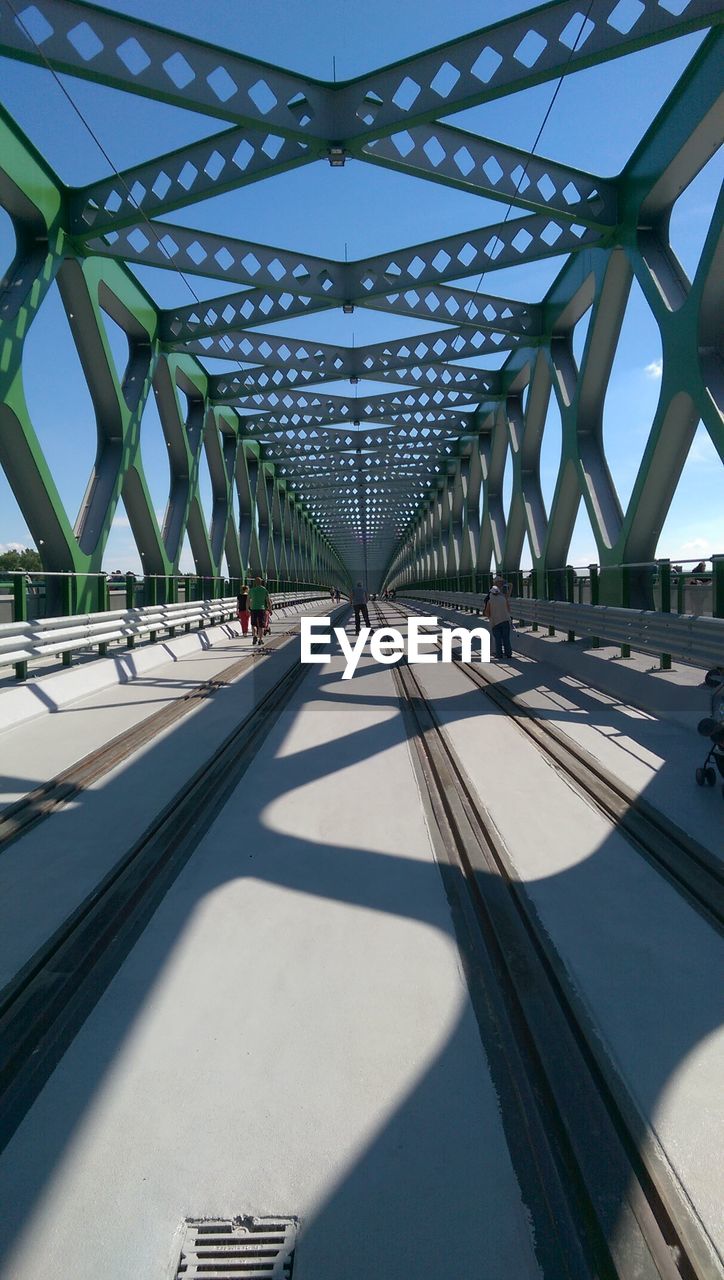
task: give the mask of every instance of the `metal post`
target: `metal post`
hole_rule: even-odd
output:
[[[154,575],[146,575],[144,582],[144,600],[146,605],[153,606],[157,605],[158,587],[157,577]],[[152,630],[149,634],[149,641],[156,644],[158,632]]]
[[[61,579],[61,594],[63,617],[71,617],[73,614],[73,579],[71,574],[64,574]],[[72,651],[66,651],[62,653],[62,663],[64,667],[69,667],[72,663]]]
[[[624,565],[621,570],[622,607],[626,608],[630,608],[630,571],[628,566]],[[620,655],[621,659],[629,659],[631,655],[630,644],[622,644]]]
[[[569,603],[575,603],[575,587],[576,575],[573,567],[567,566],[565,575],[566,585],[566,598]],[[575,633],[572,629],[567,631],[567,642],[575,642]]]
[[[13,622],[26,622],[28,618],[27,579],[26,574],[16,574],[13,579]],[[18,681],[23,681],[27,679],[27,661],[15,662],[15,676]]]
[[[671,613],[671,564],[669,559],[661,559],[657,562],[659,574],[661,591],[660,610],[665,613]],[[660,656],[660,670],[671,670],[671,655],[663,652]]]
[[[188,606],[192,599],[193,595],[192,580],[191,576],[187,575],[184,579],[184,590],[185,604]],[[188,634],[191,629],[191,623],[187,621],[184,628],[185,633]]]
[[[125,578],[125,597],[126,609],[129,611],[135,609],[135,597],[136,579],[134,573],[128,572]],[[126,640],[126,645],[127,649],[133,649],[135,645],[135,636],[129,635]]]
[[[99,612],[107,612],[109,607],[107,577],[105,573],[100,573],[97,582],[97,607]],[[98,649],[99,656],[107,656],[107,642],[99,642]]]
[[[551,578],[552,576],[550,571],[546,571],[545,576],[545,599],[549,602],[551,599]],[[555,635],[555,627],[549,623],[548,628],[548,635],[552,637]]]
[[[724,555],[719,554],[712,557],[712,572],[713,576],[712,587],[712,613],[714,617],[724,617]]]
[[[590,587],[590,601],[591,605],[598,605],[599,601],[599,570],[596,564],[589,565]],[[600,646],[600,639],[597,635],[592,638],[592,647],[596,648]]]

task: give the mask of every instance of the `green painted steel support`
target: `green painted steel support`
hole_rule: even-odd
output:
[[[624,22],[592,9],[593,38],[570,39],[571,5],[561,0],[524,12],[343,84],[326,84],[265,64],[266,105],[241,90],[222,103],[206,68],[210,46],[176,32],[69,0],[40,0],[26,12],[55,34],[34,45],[22,18],[0,25],[1,55],[208,116],[209,136],[79,188],[66,188],[5,111],[0,111],[0,204],[9,211],[19,248],[3,289],[0,329],[0,460],[48,572],[76,574],[70,611],[90,611],[118,503],[123,502],[154,601],[171,601],[187,534],[202,592],[219,599],[224,562],[232,579],[254,570],[279,586],[293,576],[315,584],[370,574],[370,587],[432,582],[445,591],[485,589],[493,561],[515,578],[526,537],[534,561],[530,595],[560,600],[576,513],[583,502],[598,550],[601,603],[650,608],[658,541],[699,422],[724,460],[724,433],[716,408],[716,353],[722,303],[720,250],[724,197],[714,210],[695,274],[687,280],[669,239],[670,211],[721,144],[721,11],[708,0],[630,6]],[[380,166],[516,206],[517,214],[474,229],[348,263],[241,240],[236,227],[211,233],[163,216],[323,157]],[[687,66],[623,168],[611,179],[461,129],[450,123],[461,110],[624,57],[701,32]],[[76,523],[69,520],[28,412],[23,383],[24,343],[55,281],[81,358],[96,417],[97,458]],[[611,479],[600,422],[621,324],[635,280],[662,341],[661,388],[630,497],[624,511]],[[442,325],[440,330],[354,348],[272,333],[275,321],[356,305]],[[459,287],[457,279],[552,259],[563,262],[543,302],[527,303]],[[221,281],[223,297],[162,311],[140,286],[127,265],[201,274]],[[152,397],[158,406],[171,468],[170,502],[160,529],[140,451],[144,412]],[[560,462],[549,510],[540,497],[540,443],[552,396],[562,419]],[[216,75],[238,87],[259,70],[243,53],[215,48]],[[102,313],[126,331],[133,355],[126,377],[118,378]],[[349,379],[355,396],[308,396],[310,370],[315,385]],[[144,48],[154,45],[142,74],[107,51]],[[57,11],[82,16],[84,42],[60,35]],[[481,52],[500,49],[492,85],[475,71]],[[210,473],[213,510],[205,520],[199,491],[202,460]],[[570,358],[575,326],[591,310],[581,358]],[[363,458],[350,456],[355,421],[371,439]],[[191,74],[180,89],[166,68],[180,58]],[[541,46],[530,66],[517,53],[534,33]],[[227,372],[208,374],[198,357],[230,361]],[[499,369],[463,362],[505,352]],[[365,377],[390,384],[390,393],[365,394]],[[509,459],[513,479],[505,516],[501,499]],[[714,571],[715,610],[722,608],[721,569]],[[405,79],[417,88],[408,104],[398,94]],[[279,148],[269,155],[269,129],[278,132]],[[676,602],[684,608],[684,574],[680,574]],[[233,163],[243,141],[247,164]],[[440,93],[441,69],[451,81]]]

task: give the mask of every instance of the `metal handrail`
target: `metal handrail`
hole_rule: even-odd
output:
[[[543,625],[565,633],[572,639],[577,634],[603,639],[635,650],[673,657],[700,666],[710,667],[724,664],[724,619],[706,616],[673,614],[603,605],[580,605],[567,602],[511,597],[510,605],[513,616],[536,625]],[[417,591],[413,589],[405,593],[408,597],[472,610],[478,613],[482,611],[482,598],[476,593]]]

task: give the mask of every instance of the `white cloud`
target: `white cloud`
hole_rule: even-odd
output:
[[[20,552],[26,549],[29,545],[33,546],[29,541],[25,543],[14,541],[4,543],[0,543],[0,553],[3,553],[11,551],[16,551]]]
[[[127,516],[121,515],[116,515],[112,521],[112,528],[130,528],[130,522]]]
[[[646,367],[644,371],[647,377],[653,380],[660,380],[662,376],[663,360],[661,359],[651,361]]]
[[[700,427],[695,437],[691,447],[688,460],[694,463],[712,465],[719,462],[719,455],[711,438],[705,430]]]

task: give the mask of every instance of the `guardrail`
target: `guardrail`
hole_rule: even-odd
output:
[[[580,635],[621,645],[623,657],[628,656],[631,649],[660,655],[662,669],[667,669],[672,657],[698,666],[711,667],[724,665],[724,619],[706,616],[682,615],[601,605],[578,605],[563,601],[548,601],[511,596],[510,605],[513,617],[532,623],[534,628],[544,624],[552,631],[566,632],[569,641]],[[454,608],[461,608],[477,613],[482,613],[483,601],[481,595],[470,593],[429,592],[410,590],[405,593],[406,598],[420,599]]]
[[[70,665],[74,651],[98,648],[99,656],[106,655],[108,644],[125,642],[127,648],[133,648],[138,640],[147,638],[153,643],[161,632],[173,636],[180,628],[189,633],[193,625],[200,629],[233,619],[237,613],[237,596],[229,596],[221,599],[172,604],[12,623],[0,625],[0,667],[14,665],[17,679],[22,680],[27,677],[27,663],[33,660],[62,655],[64,665]],[[271,597],[275,610],[328,597],[323,592],[273,593]]]

